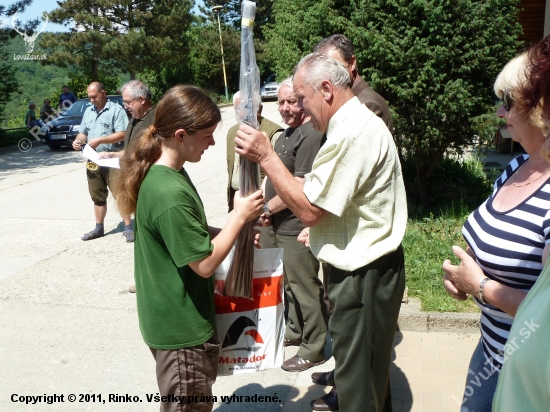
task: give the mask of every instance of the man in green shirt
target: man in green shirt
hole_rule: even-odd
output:
[[[239,190],[239,181],[240,175],[239,168],[240,164],[239,155],[234,152],[235,145],[234,140],[240,124],[236,124],[229,129],[227,136],[227,153],[228,183],[227,192],[228,210],[230,213],[233,209],[233,201],[235,193]],[[257,115],[258,122],[260,126],[260,130],[268,135],[273,146],[283,132],[284,128],[261,115],[262,111],[262,105],[260,105]],[[275,247],[275,236],[271,227],[260,227],[259,230],[261,234],[260,241],[261,248],[271,248]],[[237,91],[233,97],[234,107],[236,111],[240,102],[240,91]],[[261,170],[261,180],[266,176]]]

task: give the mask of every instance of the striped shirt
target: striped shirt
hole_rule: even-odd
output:
[[[469,216],[463,227],[463,235],[466,241],[475,254],[477,262],[484,272],[485,276],[506,286],[528,292],[532,287],[543,269],[542,258],[544,246],[550,242],[550,179],[524,201],[514,208],[504,212],[498,212],[493,207],[493,201],[502,186],[529,157],[528,155],[521,155],[512,160],[495,183],[492,195]],[[483,349],[486,356],[499,369],[504,361],[503,352],[513,321],[512,317],[491,304],[484,304],[474,296],[476,302],[482,311],[480,325]]]

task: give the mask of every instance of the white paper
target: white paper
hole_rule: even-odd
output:
[[[82,151],[82,155],[86,158],[100,166],[120,169],[119,158],[115,158],[101,159],[99,158],[99,154],[92,148],[86,144]]]

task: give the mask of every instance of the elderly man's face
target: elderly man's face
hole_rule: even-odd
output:
[[[320,132],[324,133],[328,124],[328,119],[324,119],[323,113],[324,97],[321,90],[315,90],[310,86],[305,84],[305,71],[303,67],[301,67],[294,76],[293,81],[295,97],[298,99],[298,108],[303,109],[305,117],[310,116],[313,127]]]
[[[293,88],[285,84],[279,88],[278,97],[279,111],[284,121],[289,127],[294,128],[300,126],[303,122],[305,117],[303,108],[298,106],[298,100],[295,96]]]
[[[145,114],[145,110],[143,109],[143,105],[145,101],[144,97],[140,97],[136,99],[132,99],[129,91],[125,89],[122,93],[122,97],[124,105],[135,119],[140,119]]]

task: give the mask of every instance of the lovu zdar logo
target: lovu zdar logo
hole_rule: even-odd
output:
[[[250,352],[251,351],[255,352],[262,348],[262,346],[257,345],[265,343],[258,331],[257,326],[253,320],[245,316],[241,316],[235,320],[226,333],[222,346],[222,350],[228,351],[229,350],[242,350]],[[238,344],[239,340],[244,335],[244,341],[247,346],[239,347],[232,347]],[[247,336],[250,336],[254,342],[254,346],[250,347],[248,345],[248,341]]]

